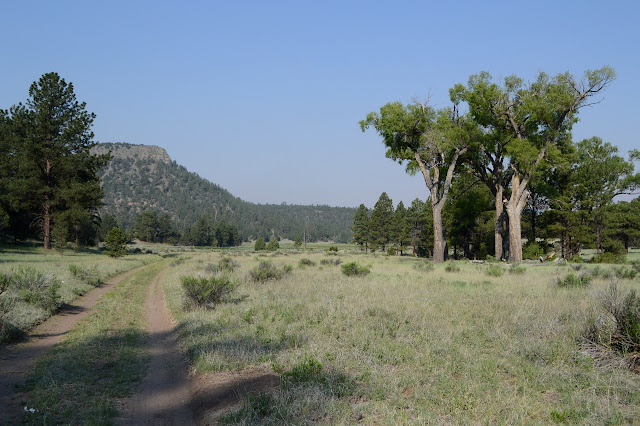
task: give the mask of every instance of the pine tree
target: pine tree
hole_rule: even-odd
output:
[[[361,204],[356,211],[353,221],[352,231],[353,241],[360,246],[367,252],[368,250],[370,239],[370,220],[369,211],[364,204]]]
[[[393,232],[394,210],[392,201],[384,191],[376,203],[372,212],[370,223],[370,239],[372,247],[380,247],[384,251],[386,247],[392,240]]]

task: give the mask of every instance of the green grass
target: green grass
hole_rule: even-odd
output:
[[[70,332],[63,343],[55,346],[39,361],[35,370],[28,378],[26,385],[19,390],[24,392],[22,405],[35,409],[35,413],[24,413],[23,422],[30,424],[110,424],[117,414],[114,402],[116,398],[123,398],[131,395],[135,387],[145,377],[149,356],[146,346],[147,338],[142,310],[149,281],[165,266],[166,261],[147,266],[116,286],[114,290],[103,297],[89,317]]]
[[[13,273],[24,267],[32,268],[49,276],[57,278],[60,284],[58,292],[62,304],[69,303],[79,296],[84,294],[111,277],[123,272],[148,263],[160,260],[160,256],[145,254],[130,255],[117,259],[111,258],[97,251],[87,250],[76,252],[69,250],[62,254],[53,250],[45,253],[41,247],[29,245],[3,246],[0,250],[0,272]],[[47,319],[52,313],[34,304],[30,304],[20,301],[14,301],[8,308],[5,321],[9,324],[9,329],[14,331],[5,337],[10,338],[25,332],[35,325]],[[87,272],[87,274],[73,274],[74,268]],[[0,334],[0,342],[4,339]]]
[[[321,260],[329,257],[324,252],[286,253],[267,256],[278,267],[296,264],[305,257],[319,265],[313,268],[297,268],[280,280],[256,283],[245,278],[263,257],[238,251],[225,253],[240,264],[233,274],[242,281],[235,303],[220,304],[215,311],[198,310],[184,311],[179,277],[187,273],[203,273],[207,264],[219,261],[221,253],[201,253],[168,271],[164,284],[169,306],[176,318],[182,342],[198,372],[231,371],[267,365],[283,377],[283,387],[272,394],[248,398],[241,409],[222,420],[230,422],[301,423],[312,421],[331,424],[363,422],[392,424],[431,423],[481,424],[492,423],[546,423],[561,422],[594,424],[634,422],[640,417],[640,376],[629,371],[596,369],[591,359],[580,354],[579,342],[589,313],[595,309],[594,292],[607,287],[609,280],[594,278],[588,291],[559,288],[554,284],[571,270],[566,266],[521,264],[525,275],[486,276],[487,266],[455,261],[456,274],[444,271],[448,264],[436,264],[428,273],[412,266],[424,261],[381,254],[369,255],[342,249],[338,254],[341,260],[365,265],[372,271],[367,277],[344,277],[338,267],[321,265]],[[621,281],[625,287],[638,288],[639,279]]]

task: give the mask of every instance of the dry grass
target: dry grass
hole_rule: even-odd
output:
[[[198,371],[238,370],[258,366],[269,366],[286,378],[315,362],[322,366],[311,375],[267,396],[249,399],[241,410],[225,419],[230,422],[349,423],[454,423],[459,424],[567,422],[593,424],[635,422],[640,416],[640,376],[621,369],[602,369],[580,351],[580,340],[589,314],[595,307],[594,295],[608,283],[596,277],[588,288],[558,288],[554,283],[570,271],[567,266],[524,264],[524,274],[487,275],[489,265],[456,262],[460,272],[445,272],[446,265],[435,265],[434,269],[412,267],[417,259],[340,252],[338,256],[345,262],[355,261],[372,269],[367,277],[345,277],[337,265],[321,265],[321,260],[330,257],[319,250],[311,253],[264,255],[224,252],[240,264],[234,274],[242,280],[235,302],[221,305],[214,311],[184,311],[179,279],[183,274],[203,273],[207,264],[220,261],[221,253],[200,253],[169,271],[164,282],[169,305],[176,318],[182,341]],[[295,269],[281,280],[257,283],[244,279],[260,260],[269,259],[279,267],[297,264],[304,257],[319,265]],[[624,281],[627,287],[638,288],[638,278]]]

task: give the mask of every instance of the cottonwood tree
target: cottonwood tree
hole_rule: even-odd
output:
[[[442,213],[460,157],[467,151],[471,128],[469,120],[459,115],[457,107],[437,111],[425,103],[415,102],[406,106],[399,102],[385,104],[378,112],[371,112],[360,123],[362,132],[372,126],[382,138],[387,149],[386,156],[402,164],[406,162],[407,173],[414,174],[419,170],[422,174],[429,192],[433,217],[434,244],[433,261],[442,263],[447,257],[446,233],[442,219]]]
[[[473,76],[469,79],[468,86],[456,85],[451,91],[452,98],[467,101],[470,113],[477,123],[483,127],[485,136],[477,152],[478,156],[474,161],[477,174],[489,185],[496,198],[496,256],[503,255],[500,241],[505,209],[508,220],[509,262],[522,261],[521,214],[529,197],[528,185],[536,172],[547,161],[555,156],[560,156],[571,143],[571,130],[580,109],[593,104],[592,97],[610,85],[615,78],[615,71],[608,66],[594,71],[586,71],[582,80],[576,80],[573,75],[566,73],[551,77],[541,72],[533,83],[526,85],[523,80],[515,76],[506,77],[501,86],[492,82],[491,75],[485,72]]]

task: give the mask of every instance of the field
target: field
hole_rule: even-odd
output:
[[[333,255],[317,250],[307,253],[283,252],[267,255],[244,252],[225,253],[239,265],[233,274],[242,282],[233,301],[211,310],[184,311],[180,276],[206,274],[206,268],[217,264],[224,254],[203,253],[185,260],[168,272],[163,285],[186,352],[199,372],[236,371],[261,366],[269,367],[282,376],[283,386],[276,392],[248,398],[242,408],[220,419],[232,423],[294,423],[312,421],[332,424],[357,422],[394,424],[405,423],[541,423],[556,422],[610,424],[633,422],[640,418],[640,377],[631,371],[596,367],[592,359],[580,353],[579,344],[589,316],[598,310],[597,296],[608,288],[610,278],[595,278],[587,288],[560,288],[554,283],[573,271],[569,265],[523,264],[521,274],[508,273],[508,264],[495,267],[467,262],[454,263],[461,270],[449,273],[447,265],[434,265],[410,258],[364,255],[352,251]],[[280,267],[292,265],[293,271],[280,280],[261,283],[247,279],[250,269],[265,259]],[[372,273],[361,278],[342,275],[340,266],[320,264],[334,259],[368,266]],[[620,280],[621,289],[638,288],[637,280]]]
[[[438,264],[408,257],[365,254],[341,244],[337,253],[327,252],[327,245],[309,245],[308,251],[296,251],[286,245],[275,253],[253,252],[249,245],[229,250],[199,250],[152,245],[141,247],[143,251],[165,252],[166,260],[148,267],[155,271],[127,281],[97,309],[95,318],[71,333],[69,339],[42,362],[26,387],[33,399],[28,404],[41,409],[38,419],[46,419],[43,406],[64,407],[66,411],[54,418],[107,424],[117,416],[117,406],[108,399],[131,395],[140,379],[132,371],[145,371],[141,364],[147,363],[140,314],[145,285],[160,271],[167,304],[175,322],[181,348],[188,356],[196,373],[205,374],[266,370],[280,375],[280,387],[244,398],[241,404],[209,413],[208,421],[239,424],[270,423],[379,424],[536,424],[545,423],[614,424],[636,423],[640,417],[640,375],[627,369],[601,366],[584,352],[582,336],[590,318],[601,316],[600,300],[614,280],[622,292],[640,288],[640,278],[615,278],[615,265],[599,265],[598,274],[586,287],[559,287],[556,282],[571,274],[592,272],[597,265],[522,264],[517,269],[505,264],[483,264],[461,261]],[[155,254],[141,254],[114,260],[94,253],[45,254],[3,252],[0,271],[31,264],[72,283],[70,290],[83,284],[70,273],[69,264],[97,270],[102,277],[162,258]],[[213,309],[186,309],[181,276],[211,276],[224,259],[235,266],[231,274],[238,288]],[[119,370],[107,379],[88,376],[60,387],[65,376],[50,376],[47,371],[71,365],[79,356],[94,357],[77,365],[99,365]],[[261,262],[271,262],[284,276],[258,283],[250,274]],[[365,276],[345,276],[341,266],[352,261],[371,270]],[[101,359],[101,352],[121,353],[129,337],[138,336],[128,344],[134,357]],[[105,406],[99,414],[83,414],[89,398],[102,398]],[[85,383],[101,382],[100,393],[94,394]],[[119,304],[128,310],[113,316]],[[638,260],[638,251],[628,257]],[[111,336],[101,344],[101,336]]]

